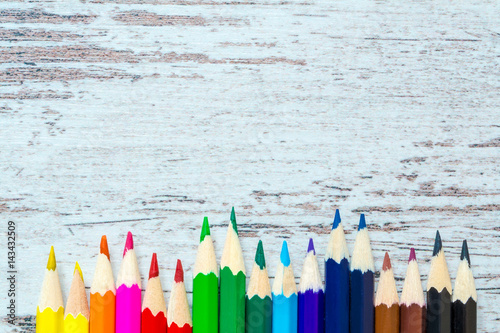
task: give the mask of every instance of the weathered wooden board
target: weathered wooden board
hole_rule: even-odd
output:
[[[479,297],[479,332],[499,332],[500,260],[500,200],[499,149],[500,145],[499,80],[500,3],[496,1],[453,2],[431,1],[408,2],[365,1],[265,1],[74,0],[70,1],[0,2],[0,123],[0,212],[3,220],[17,221],[18,305],[19,327],[0,324],[2,331],[34,331],[33,318],[49,245],[54,243],[66,297],[75,260],[79,261],[90,287],[100,234],[108,234],[115,273],[127,230],[134,231],[142,274],[146,276],[152,251],[158,252],[163,285],[168,298],[176,258],[181,258],[190,277],[203,215],[211,219],[217,254],[220,258],[231,205],[235,204],[248,271],[258,239],[263,238],[270,274],[274,274],[282,238],[289,239],[295,274],[299,276],[309,236],[314,238],[320,257],[324,255],[334,210],[340,207],[351,251],[359,213],[366,212],[377,268],[381,267],[384,251],[390,251],[400,291],[410,247],[416,247],[424,286],[436,228],[441,230],[451,274],[456,275],[461,239],[468,238]],[[7,302],[5,280],[1,278],[1,303]]]

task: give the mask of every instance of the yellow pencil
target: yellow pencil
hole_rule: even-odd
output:
[[[39,302],[37,307],[36,324],[36,333],[63,333],[63,323],[64,309],[62,296],[58,273],[56,264],[56,260],[53,246],[52,245],[50,252],[42,288]]]
[[[89,333],[89,316],[90,314],[88,302],[84,284],[83,275],[78,262],[76,262],[73,277],[73,279],[68,297],[64,319],[64,333]]]

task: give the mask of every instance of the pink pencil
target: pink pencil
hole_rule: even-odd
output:
[[[116,304],[116,333],[141,333],[141,282],[136,255],[134,250],[132,233],[128,232],[127,238],[120,270],[117,277]]]

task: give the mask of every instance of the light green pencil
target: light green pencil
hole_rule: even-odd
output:
[[[197,255],[193,272],[193,303],[192,307],[193,317],[193,333],[218,333],[219,318],[218,313],[218,286],[217,265],[213,243],[210,233],[208,218],[205,217],[203,223]]]

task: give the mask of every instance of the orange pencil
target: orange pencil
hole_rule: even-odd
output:
[[[115,333],[115,306],[116,292],[110,260],[107,239],[104,234],[101,239],[100,249],[100,253],[97,258],[97,262],[93,281],[90,292],[90,333]]]

